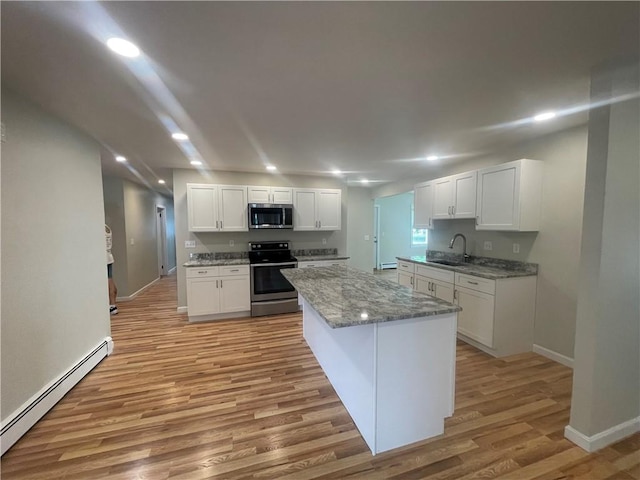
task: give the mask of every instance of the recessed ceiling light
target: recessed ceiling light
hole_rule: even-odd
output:
[[[369,180],[367,179],[362,179],[359,181],[363,184],[368,184],[369,182]]]
[[[185,141],[189,139],[188,135],[187,135],[184,133],[180,132],[176,132],[171,135],[174,140],[183,141]]]
[[[435,155],[431,155],[426,157],[426,160],[431,161],[435,161],[439,159],[439,156]]]
[[[277,168],[276,167],[272,165],[268,165],[267,167],[266,165],[266,169],[270,171],[275,171]]]
[[[115,157],[115,160],[118,162],[125,162],[127,161],[126,157],[119,155]]]
[[[368,319],[368,313],[366,312],[362,312],[360,315],[361,319]]]
[[[113,51],[123,56],[130,58],[136,57],[140,55],[140,51],[138,47],[134,44],[124,39],[115,37],[107,40],[107,46]]]
[[[198,166],[202,165],[202,162],[198,160],[193,160],[189,163],[191,163],[191,165]]]
[[[335,170],[332,170],[332,172],[334,175],[338,175],[342,174],[341,170],[337,169],[333,169]]]
[[[552,119],[556,117],[556,113],[552,111],[548,111],[550,112],[544,112],[534,116],[534,121],[538,122]]]
[[[158,182],[160,184],[164,184],[166,183],[165,180],[161,179],[159,179]]]

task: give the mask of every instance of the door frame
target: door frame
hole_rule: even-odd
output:
[[[168,275],[168,254],[167,247],[166,224],[166,206],[156,204],[156,227],[157,249],[157,256],[158,276],[160,277]]]
[[[380,270],[380,205],[374,205],[374,246],[375,266],[375,270]]]

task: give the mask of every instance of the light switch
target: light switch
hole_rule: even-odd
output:
[[[131,238],[130,240],[130,244],[131,246],[135,245],[135,241],[134,238]]]
[[[520,252],[520,245],[518,243],[514,243],[513,246],[513,253],[517,253],[516,254]]]
[[[185,248],[195,248],[196,246],[196,242],[192,240],[186,240],[185,243]]]
[[[232,247],[235,245],[234,240],[229,240],[229,246],[233,246]]]
[[[325,245],[326,245],[327,242],[326,238],[322,238],[322,244]]]
[[[485,241],[484,244],[484,250],[491,251],[492,249],[492,242],[490,241]]]
[[[365,241],[369,241],[370,240],[370,236],[368,235],[364,235],[364,239]]]

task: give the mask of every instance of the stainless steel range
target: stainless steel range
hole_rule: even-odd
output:
[[[249,242],[250,281],[251,285],[251,316],[258,316],[294,312],[298,311],[297,293],[294,287],[285,279],[280,270],[286,268],[297,268],[297,259],[291,255],[288,241],[271,241],[267,242]]]

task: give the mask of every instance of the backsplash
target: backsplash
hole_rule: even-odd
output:
[[[220,260],[243,259],[248,259],[248,252],[213,252],[209,253],[189,253],[189,261],[209,261]]]
[[[304,249],[292,250],[292,256],[316,256],[333,255],[337,255],[338,252],[337,248],[319,248],[315,249]]]

